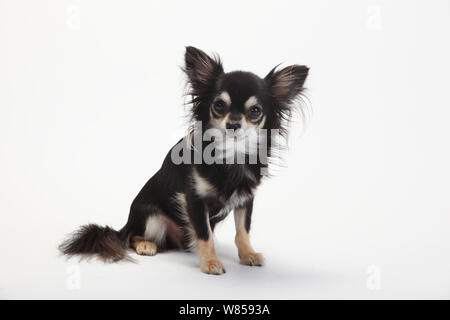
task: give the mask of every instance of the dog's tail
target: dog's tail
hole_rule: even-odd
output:
[[[123,259],[132,260],[128,255],[129,239],[125,237],[123,231],[117,231],[107,226],[103,227],[95,224],[89,224],[83,226],[72,234],[59,246],[59,250],[64,254],[70,256],[79,255],[87,258],[95,256],[106,262],[116,262]]]

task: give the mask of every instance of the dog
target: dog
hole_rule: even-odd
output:
[[[235,240],[241,264],[252,266],[263,266],[265,257],[253,249],[249,236],[255,191],[267,171],[274,146],[274,132],[285,137],[293,109],[297,107],[304,91],[304,83],[310,69],[303,65],[293,65],[281,69],[277,65],[263,79],[250,72],[237,71],[225,73],[219,57],[209,55],[195,47],[186,47],[184,71],[187,77],[191,120],[196,125],[191,127],[187,136],[179,141],[167,155],[159,171],[145,184],[132,203],[127,223],[120,231],[94,224],[84,225],[64,241],[58,248],[65,255],[96,256],[105,261],[112,262],[130,258],[128,252],[132,247],[138,255],[152,256],[160,251],[172,249],[197,250],[201,272],[218,275],[226,271],[216,254],[212,234],[217,223],[224,219],[233,210],[236,230]],[[236,147],[237,143],[246,140],[245,148]],[[207,131],[213,131],[207,138],[200,139]]]

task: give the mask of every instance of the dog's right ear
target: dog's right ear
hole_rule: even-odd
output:
[[[190,83],[193,91],[192,94],[198,96],[207,92],[213,87],[218,76],[220,76],[223,72],[223,68],[219,57],[212,58],[201,50],[194,47],[188,46],[185,53],[185,64],[184,71],[188,77]]]

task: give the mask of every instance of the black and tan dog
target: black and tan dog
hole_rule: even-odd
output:
[[[92,224],[83,226],[60,246],[60,250],[66,255],[95,255],[107,261],[116,261],[128,258],[128,248],[133,247],[139,255],[153,255],[160,250],[178,248],[188,250],[196,249],[200,259],[200,267],[203,272],[211,274],[220,274],[226,271],[216,255],[212,235],[215,225],[233,211],[236,229],[235,241],[241,264],[260,266],[265,262],[263,256],[254,250],[249,239],[254,193],[268,165],[265,158],[272,155],[272,129],[277,129],[284,134],[297,98],[301,96],[308,70],[306,66],[294,65],[279,70],[275,68],[263,79],[252,73],[238,71],[225,73],[219,58],[211,57],[199,49],[186,47],[184,71],[188,78],[192,108],[192,121],[198,121],[200,130],[214,129],[218,132],[237,134],[227,141],[236,141],[236,136],[246,137],[254,133],[268,132],[269,138],[265,140],[266,153],[257,153],[255,161],[248,161],[255,151],[242,151],[244,162],[216,161],[174,161],[174,153],[194,159],[219,139],[202,140],[199,146],[192,145],[192,140],[182,139],[167,155],[160,169],[145,185],[132,203],[128,221],[120,231]],[[215,160],[225,157],[213,148],[211,153]],[[173,151],[177,146],[184,145],[187,140],[187,146],[181,153]],[[196,130],[191,130],[189,137],[195,135]],[[259,151],[260,139],[256,144]]]

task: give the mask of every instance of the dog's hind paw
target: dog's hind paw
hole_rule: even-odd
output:
[[[155,255],[157,252],[157,247],[155,243],[150,242],[146,241],[141,241],[143,242],[138,243],[135,250],[138,255],[142,255],[151,256]]]

